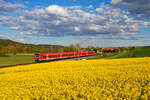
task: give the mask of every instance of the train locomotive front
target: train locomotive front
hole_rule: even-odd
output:
[[[35,62],[40,62],[40,53],[35,53],[35,54],[34,58]]]

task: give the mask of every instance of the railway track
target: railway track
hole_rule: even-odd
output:
[[[13,67],[24,65],[36,64],[36,62],[32,62],[30,63],[18,64],[11,65],[1,66],[0,69],[2,68]]]
[[[76,60],[83,58],[92,56],[91,57],[93,57],[93,55],[91,56],[90,54],[90,56],[86,56],[78,57],[69,58],[65,58],[61,59],[63,58],[59,59],[56,59],[50,60],[39,62],[40,63],[52,62],[57,61],[62,61],[69,60],[73,60],[78,59]],[[1,66],[0,69],[2,68],[13,67],[25,65],[37,64],[39,63],[33,62],[30,63],[18,64],[11,65]],[[94,56],[95,56],[95,55],[94,54]]]

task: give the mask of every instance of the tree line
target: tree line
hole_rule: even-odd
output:
[[[6,56],[8,54],[14,54],[14,55],[18,53],[29,53],[44,52],[67,52],[74,51],[78,51],[78,47],[77,49],[74,45],[67,46],[65,47],[66,46],[54,45],[43,45],[45,44],[41,45],[42,44],[38,45],[30,44],[25,44],[17,42],[10,40],[4,39],[0,39],[0,56]]]

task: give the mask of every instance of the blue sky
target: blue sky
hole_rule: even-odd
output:
[[[63,45],[65,46],[79,43],[82,47],[86,47],[91,45],[101,47],[107,47],[128,46],[142,46],[149,45],[150,41],[150,10],[149,6],[150,2],[149,0],[141,0],[143,1],[136,0],[132,0],[132,2],[128,0],[0,0],[0,38],[5,39],[9,39],[25,43],[38,44],[50,44]],[[146,5],[142,7],[139,5]]]

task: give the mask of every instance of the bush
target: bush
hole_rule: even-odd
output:
[[[0,51],[0,57],[6,57],[8,56]]]

